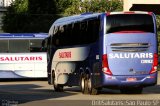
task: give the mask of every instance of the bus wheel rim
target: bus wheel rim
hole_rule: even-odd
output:
[[[84,90],[85,85],[84,78],[82,78],[81,83],[81,88],[83,92]]]

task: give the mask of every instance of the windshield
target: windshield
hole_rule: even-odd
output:
[[[111,33],[123,31],[137,31],[148,32],[152,32],[153,34],[154,30],[154,25],[152,16],[147,14],[114,14],[116,15],[111,15],[107,16],[106,27],[106,33]]]

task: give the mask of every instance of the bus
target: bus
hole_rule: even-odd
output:
[[[47,44],[48,64],[48,83],[54,86],[54,91],[63,91],[63,86],[80,86],[82,93],[89,94],[97,94],[100,89],[104,88],[117,89],[121,91],[121,93],[138,94],[142,93],[144,87],[156,85],[157,81],[157,67],[158,63],[157,42],[157,38],[156,19],[154,13],[150,12],[134,11],[129,12],[119,12],[97,13],[87,13],[79,15],[64,17],[59,19],[54,22],[49,31],[49,35],[46,40]]]
[[[41,47],[42,47],[42,40],[49,36],[48,35],[47,33],[1,33],[0,36],[0,79],[16,79],[21,78],[19,79],[25,78],[23,79],[34,78],[47,78],[47,57],[46,52],[43,51]]]

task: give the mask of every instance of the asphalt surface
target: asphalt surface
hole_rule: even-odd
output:
[[[160,73],[159,71],[158,84],[155,86],[144,88],[143,94],[121,94],[119,90],[103,89],[100,93],[99,95],[86,95],[82,94],[79,87],[68,87],[64,88],[64,92],[54,92],[53,88],[50,84],[49,86],[46,80],[37,81],[0,81],[0,106],[51,106],[100,106],[128,106],[160,106]]]

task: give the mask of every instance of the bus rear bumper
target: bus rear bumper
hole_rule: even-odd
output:
[[[102,87],[107,87],[116,88],[131,87],[143,87],[152,86],[156,84],[157,82],[157,72],[149,75],[145,75],[129,76],[111,76],[104,74],[103,76]]]

